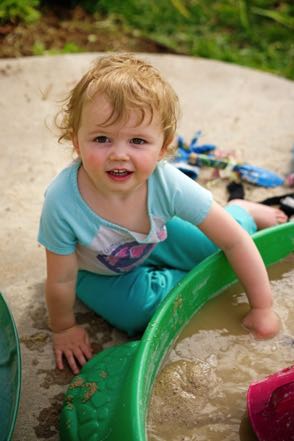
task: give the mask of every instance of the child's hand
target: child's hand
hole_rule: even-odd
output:
[[[53,345],[55,356],[57,369],[58,368],[62,370],[64,368],[63,357],[66,359],[71,369],[74,374],[79,374],[79,369],[78,365],[83,366],[92,356],[92,352],[88,335],[84,328],[76,325],[68,329],[60,332],[53,332]]]
[[[250,331],[256,339],[268,339],[273,337],[278,334],[280,328],[280,324],[279,319],[271,307],[269,308],[252,308],[243,321],[244,327]]]

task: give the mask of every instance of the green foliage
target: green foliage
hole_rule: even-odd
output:
[[[62,49],[55,49],[57,48],[47,50],[43,42],[39,41],[36,41],[33,47],[33,55],[37,56],[46,55],[54,55],[63,54],[78,53],[82,52],[82,49],[77,45],[73,42],[69,42],[64,45]]]
[[[41,0],[0,0],[0,22],[4,23],[5,22],[10,22],[23,21],[28,23],[36,21],[40,17],[40,13],[37,8],[38,8]]]
[[[44,55],[46,51],[45,45],[41,42],[40,41],[36,41],[32,49],[33,55],[37,56]]]
[[[275,73],[289,78],[294,79],[294,41],[293,37],[294,23],[294,0],[288,0],[58,0],[54,2],[70,8],[78,5],[95,16],[97,21],[101,20],[101,16],[115,27],[117,23],[132,31],[134,36],[140,36],[153,40],[166,46],[177,53],[216,59],[252,67]],[[53,4],[53,0],[0,0],[0,22],[11,21],[33,21],[39,17],[38,7],[40,4],[49,6]],[[80,48],[71,42],[57,53],[70,53],[80,51]],[[57,52],[51,50],[46,52],[41,43],[35,42],[34,53],[39,54]]]
[[[219,1],[211,0],[84,0],[80,2],[88,11],[93,12],[97,11],[108,16],[113,15],[120,17],[126,24],[139,31],[140,35],[150,38],[180,53],[222,60],[269,71],[294,79],[294,46],[293,42],[294,14],[294,2],[290,0],[225,0]]]
[[[63,47],[61,53],[65,54],[70,53],[78,53],[82,51],[80,47],[76,44],[73,42],[67,42]]]

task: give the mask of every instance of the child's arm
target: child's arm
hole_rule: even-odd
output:
[[[70,367],[76,375],[79,371],[78,364],[82,366],[92,355],[90,343],[88,335],[85,329],[76,324],[74,311],[77,269],[78,271],[76,256],[75,254],[65,256],[56,254],[46,250],[47,264],[46,298],[49,320],[49,325],[53,333],[53,342],[56,364],[59,369],[64,369],[63,356],[67,359]]]
[[[250,330],[256,338],[270,338],[277,334],[279,330],[279,322],[278,318],[272,309],[272,295],[267,272],[261,257],[253,241],[248,233],[221,207],[217,204],[213,203],[208,215],[199,227],[214,243],[224,251],[232,267],[236,273],[246,292],[252,310],[248,313],[243,322],[244,326]]]

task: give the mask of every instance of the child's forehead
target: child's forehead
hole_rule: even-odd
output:
[[[117,122],[121,122],[128,125],[135,127],[139,125],[145,125],[156,124],[160,125],[160,119],[159,112],[149,106],[137,106],[126,102],[124,106],[120,106],[116,107],[114,103],[104,94],[96,93],[93,97],[89,97],[84,103],[82,112],[83,120],[88,119],[95,120],[97,124],[105,125]]]
[[[86,98],[83,105],[83,110],[88,110],[92,111],[95,110],[101,112],[105,114],[111,113],[113,110],[113,106],[111,102],[107,97],[105,94],[97,93],[96,93],[91,96],[90,94],[87,94]]]

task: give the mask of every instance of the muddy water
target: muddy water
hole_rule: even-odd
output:
[[[265,341],[257,341],[242,328],[241,319],[249,309],[246,297],[239,284],[235,284],[219,296],[209,302],[199,311],[180,335],[165,361],[156,381],[151,400],[148,425],[148,441],[257,441],[246,416],[246,395],[249,384],[281,369],[294,364],[294,254],[282,262],[271,267],[269,271],[274,298],[274,306],[281,319],[282,329],[278,337]]]

